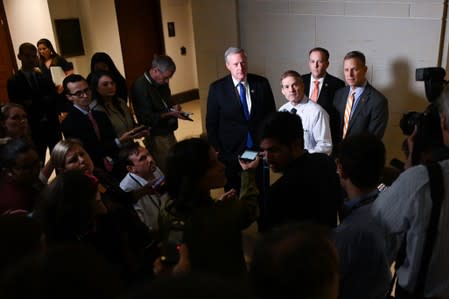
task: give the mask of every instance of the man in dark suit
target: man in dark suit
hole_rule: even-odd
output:
[[[241,168],[238,162],[238,156],[246,149],[258,150],[259,140],[257,134],[258,128],[266,116],[271,112],[275,111],[275,102],[271,88],[267,79],[261,76],[247,73],[247,57],[244,49],[231,47],[225,51],[225,62],[230,74],[212,83],[209,89],[206,119],[206,126],[209,142],[219,154],[219,158],[226,167],[227,183],[224,190],[240,189],[240,174]]]
[[[267,117],[261,128],[261,140],[260,147],[263,152],[264,158],[273,172],[283,174],[280,178],[272,184],[264,195],[265,208],[261,213],[259,220],[259,231],[269,231],[280,225],[298,221],[309,221],[335,228],[337,221],[337,207],[342,203],[341,188],[336,171],[336,166],[333,158],[323,153],[309,153],[304,150],[304,137],[302,122],[298,115],[287,112],[276,112]]]
[[[333,144],[338,144],[340,140],[350,136],[358,135],[362,133],[370,133],[382,139],[388,122],[388,102],[385,96],[368,83],[366,76],[367,71],[366,60],[364,54],[358,51],[352,51],[345,55],[344,60],[344,73],[346,82],[348,86],[337,91],[334,98],[334,105],[338,111],[339,121],[339,129],[337,139]]]
[[[58,117],[60,111],[64,111],[68,108],[66,103],[58,96],[55,85],[36,68],[37,64],[37,49],[32,43],[22,43],[19,48],[18,58],[21,62],[21,69],[8,80],[7,86],[8,96],[10,101],[22,105],[27,113],[30,126],[32,139],[37,152],[42,163],[45,161],[45,156],[47,148],[51,151],[57,142],[62,138],[60,125]]]
[[[65,138],[74,138],[78,139],[83,143],[83,147],[90,156],[95,166],[102,168],[111,173],[114,160],[117,156],[119,148],[123,143],[133,140],[135,138],[139,138],[148,134],[148,131],[140,131],[136,128],[129,131],[118,137],[107,115],[103,112],[95,110],[90,110],[89,105],[92,101],[91,95],[91,91],[87,82],[81,75],[75,74],[71,74],[64,79],[63,83],[64,91],[68,100],[72,102],[73,106],[69,109],[69,113],[62,123],[62,128]]]
[[[329,121],[331,129],[332,139],[335,140],[338,130],[338,115],[333,104],[334,95],[337,90],[344,87],[345,83],[340,79],[326,72],[329,65],[329,59],[330,55],[328,50],[317,46],[309,51],[309,58],[308,62],[310,73],[302,76],[304,84],[304,89],[305,95],[323,107],[329,115]]]

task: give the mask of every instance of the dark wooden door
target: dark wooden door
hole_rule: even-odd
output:
[[[163,36],[160,0],[115,0],[115,4],[119,31],[122,52],[125,71],[125,76],[129,87],[134,80],[149,68],[154,55],[163,54],[165,50]]]
[[[17,70],[17,64],[15,58],[14,51],[11,40],[7,21],[3,5],[3,1],[0,1],[0,104],[4,104],[8,101],[7,92],[7,81],[10,76]]]

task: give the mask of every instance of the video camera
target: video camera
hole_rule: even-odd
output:
[[[417,130],[412,155],[412,164],[414,165],[419,164],[423,153],[427,153],[431,154],[434,150],[439,149],[443,147],[443,141],[440,123],[439,113],[435,103],[447,83],[444,79],[446,73],[444,69],[439,67],[429,67],[416,69],[415,81],[423,81],[425,84],[425,91],[427,99],[430,103],[424,112],[419,112],[413,111],[404,114],[400,121],[400,127],[404,135],[408,136],[412,135],[416,126]]]

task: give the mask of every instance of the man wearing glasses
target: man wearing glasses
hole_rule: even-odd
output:
[[[169,149],[176,141],[174,132],[178,127],[178,119],[188,119],[185,114],[181,110],[181,106],[173,102],[170,89],[168,84],[176,69],[175,63],[169,56],[162,55],[155,57],[152,61],[151,66],[143,75],[136,79],[131,88],[131,98],[134,111],[139,124],[151,127],[151,135],[144,140],[145,145],[152,155],[163,172],[165,171],[165,158]]]
[[[109,172],[112,172],[114,163],[121,145],[136,138],[139,138],[148,135],[148,130],[137,130],[140,128],[135,128],[127,132],[120,136],[117,136],[109,119],[104,112],[94,110],[90,110],[89,105],[92,101],[90,88],[85,78],[77,74],[71,74],[64,79],[63,84],[64,92],[68,100],[74,104],[70,109],[67,116],[61,124],[63,133],[66,138],[75,138],[80,140],[83,144],[83,146],[90,156],[96,167],[102,168]]]

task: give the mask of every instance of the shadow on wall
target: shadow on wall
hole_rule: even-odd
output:
[[[404,159],[404,155],[401,150],[402,142],[406,138],[399,126],[399,123],[404,113],[411,111],[416,111],[420,112],[424,111],[429,103],[425,97],[416,93],[412,90],[411,85],[415,81],[415,77],[410,75],[415,73],[415,70],[411,70],[408,60],[404,58],[399,58],[392,63],[391,68],[392,75],[391,76],[392,80],[391,85],[380,91],[387,97],[389,104],[389,112],[390,110],[389,123],[386,133],[384,137],[384,142],[387,148],[387,162],[393,158]]]
[[[410,66],[407,60],[402,58],[395,60],[392,64],[392,75],[393,81],[390,86],[383,90],[384,95],[389,99],[390,111],[405,113],[411,111],[423,111],[429,103],[425,97],[418,94],[413,91],[410,86],[415,80],[414,76],[410,77],[411,73],[415,74],[415,70],[410,70]]]

